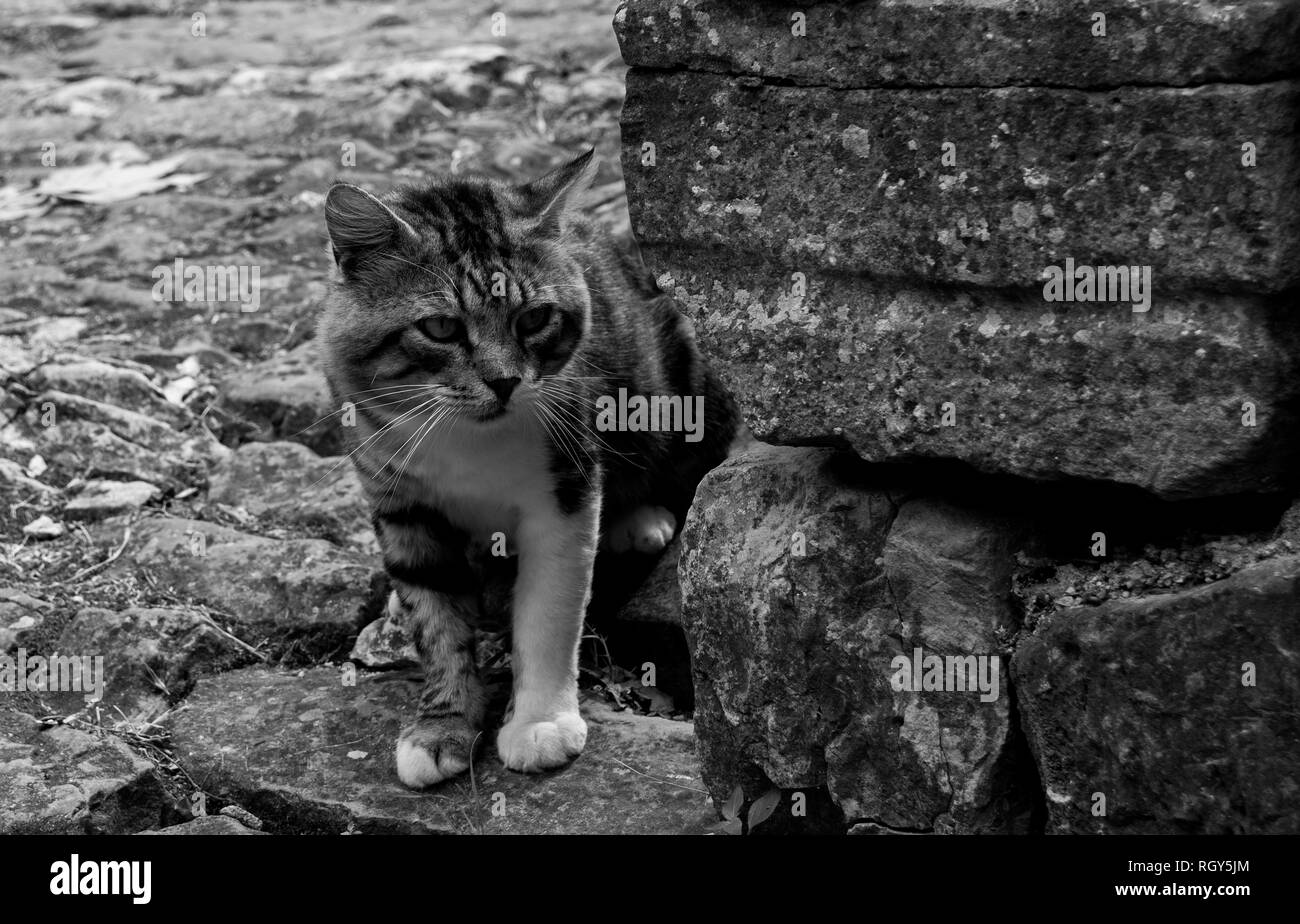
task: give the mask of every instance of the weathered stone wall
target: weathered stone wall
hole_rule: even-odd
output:
[[[818,791],[858,830],[1035,830],[1086,831],[1300,831],[1297,727],[1295,536],[1277,523],[1297,489],[1300,396],[1300,3],[1025,0],[791,4],[729,0],[625,0],[614,22],[630,72],[621,131],[632,224],[648,264],[694,322],[702,348],[734,391],[760,441],[838,449],[749,450],[703,484],[684,536],[680,565],[684,624],[693,650],[700,743],[709,787],[722,799],[734,785]],[[890,684],[892,658],[919,648],[939,656],[1000,655],[1004,685],[992,706],[950,690],[899,691]],[[1059,301],[1051,284],[1078,267],[1116,267],[1141,290]],[[901,465],[908,501],[888,495],[882,470],[861,463]],[[1090,512],[1066,501],[1082,484],[1116,500]],[[1030,493],[1042,505],[1014,527],[996,516],[998,504],[1023,509]],[[986,477],[949,484],[939,464],[963,463]],[[1146,497],[1140,522],[1122,499]]]

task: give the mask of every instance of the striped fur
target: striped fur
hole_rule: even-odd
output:
[[[473,629],[487,597],[477,562],[503,545],[519,560],[511,598],[513,697],[496,745],[506,767],[529,772],[557,766],[579,754],[587,735],[577,704],[577,650],[601,534],[612,548],[658,552],[682,520],[700,477],[723,458],[735,432],[735,405],[698,357],[689,325],[632,254],[570,208],[596,170],[591,152],[523,187],[461,177],[396,190],[379,199],[353,186],[335,185],[326,201],[326,217],[339,274],[319,328],[327,379],[346,421],[348,446],[372,506],[374,526],[394,589],[390,610],[415,625],[427,681],[415,722],[398,739],[398,774],[411,787],[433,784],[467,768],[472,741],[483,725],[485,697],[474,666]],[[597,399],[620,391],[635,395],[704,397],[703,440],[689,443],[680,432],[597,431]]]

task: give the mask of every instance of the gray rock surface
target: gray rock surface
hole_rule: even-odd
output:
[[[197,427],[183,433],[154,418],[115,405],[59,391],[46,391],[37,396],[29,407],[26,420],[40,452],[51,464],[58,464],[71,471],[99,478],[143,481],[162,486],[175,487],[203,481],[209,466],[230,452],[205,430]]]
[[[748,424],[761,440],[796,443],[839,438],[870,462],[954,457],[982,470],[1048,480],[1066,476],[1136,485],[1169,499],[1282,489],[1292,479],[1298,450],[1293,409],[1300,386],[1297,333],[1271,320],[1288,309],[1287,299],[1201,294],[1169,298],[1144,315],[1112,305],[1055,304],[1004,290],[939,290],[836,273],[809,275],[805,296],[793,297],[789,270],[771,262],[749,263],[730,253],[705,254],[669,249],[661,262],[674,268],[659,279],[695,324],[699,344],[742,403]]]
[[[110,568],[114,574],[133,569],[146,572],[188,601],[204,604],[233,622],[228,627],[252,646],[265,641],[275,653],[295,652],[309,657],[329,654],[350,641],[381,605],[384,581],[376,560],[340,549],[323,539],[273,540],[205,522],[175,518],[153,518],[139,523],[126,553]]]
[[[233,373],[224,381],[223,398],[227,407],[260,427],[259,436],[265,440],[290,440],[302,443],[321,455],[335,455],[343,448],[340,422],[319,365],[315,341],[309,341],[289,352]]]
[[[35,495],[39,497],[47,497],[57,494],[57,489],[27,475],[23,467],[9,459],[0,459],[0,483]]]
[[[616,713],[594,701],[582,705],[590,729],[586,752],[569,767],[537,777],[505,771],[493,752],[492,735],[486,733],[470,779],[464,776],[419,795],[403,788],[396,777],[393,754],[397,731],[412,716],[419,692],[418,679],[389,674],[357,676],[356,686],[344,686],[339,670],[322,668],[294,674],[255,669],[235,671],[202,682],[171,723],[178,761],[216,797],[237,802],[261,817],[270,833],[339,833],[350,828],[368,833],[700,833],[715,817],[699,782],[690,723]]]
[[[158,823],[166,800],[151,763],[112,736],[64,726],[45,728],[32,716],[8,707],[0,708],[0,834],[130,834]]]
[[[33,632],[39,629],[47,616],[52,612],[53,605],[47,601],[33,596],[16,587],[0,587],[0,653],[4,653],[27,644]]]
[[[1182,834],[1298,833],[1300,820],[1295,810],[1300,758],[1300,696],[1295,659],[1300,646],[1300,624],[1295,617],[1300,591],[1300,556],[1285,556],[1253,565],[1220,582],[1186,591],[1060,611],[1019,644],[1012,662],[1022,721],[1042,776],[1051,833]]]
[[[845,87],[966,85],[992,87],[1016,85],[1105,88],[1129,84],[1189,85],[1213,82],[1256,82],[1300,73],[1300,16],[1288,0],[1254,2],[1150,0],[1137,4],[1116,0],[1099,0],[1083,7],[1071,0],[950,0],[939,5],[921,0],[849,6],[841,0],[817,0],[797,5],[737,0],[623,0],[613,23],[628,65],[664,69],[685,68],[747,77],[780,78],[804,85]],[[1095,14],[1105,15],[1105,35],[1094,35]]]
[[[100,608],[81,609],[61,632],[57,651],[102,657],[105,671],[104,707],[120,709],[128,719],[149,721],[164,713],[170,701],[186,695],[200,673],[214,671],[248,658],[243,649],[197,610],[134,607],[118,612]]]
[[[389,615],[385,615],[367,625],[361,630],[348,658],[367,668],[375,670],[414,666],[419,663],[419,656],[410,627]]]
[[[52,390],[76,395],[125,408],[163,421],[181,429],[191,422],[190,415],[183,407],[168,401],[159,387],[141,370],[74,355],[64,355],[54,362],[41,365],[31,374],[30,385],[41,390]]]
[[[161,495],[156,485],[140,481],[119,482],[95,479],[85,483],[64,508],[64,515],[73,520],[97,520],[135,511]]]
[[[759,446],[731,458],[703,480],[685,528],[680,566],[684,625],[691,648],[697,700],[696,720],[704,779],[720,805],[736,784],[773,785],[785,791],[826,787],[847,822],[876,822],[894,830],[933,830],[945,824],[972,831],[1020,830],[1029,810],[1011,797],[1014,734],[1005,680],[980,691],[896,689],[897,656],[988,657],[990,681],[1001,668],[999,634],[1014,626],[1008,595],[1014,527],[993,517],[859,483],[849,459],[830,450]]]
[[[1156,306],[1186,288],[1279,292],[1300,283],[1300,159],[1283,154],[1243,166],[1241,142],[1250,140],[1258,150],[1290,151],[1300,101],[1300,82],[1212,85],[1191,89],[1127,87],[1103,93],[1052,89],[845,90],[758,85],[718,75],[633,71],[623,114],[624,164],[633,229],[645,245],[687,245],[699,251],[724,244],[730,252],[772,258],[809,276],[836,270],[943,284],[1042,289],[1045,268],[1065,264],[1149,266]],[[1225,149],[1223,125],[1250,125],[1249,136]],[[642,144],[655,144],[655,165],[642,165]],[[943,165],[944,143],[955,144],[955,163]],[[650,257],[655,272],[684,269]]]
[[[293,442],[246,443],[213,472],[209,492],[209,500],[241,507],[265,522],[284,524],[305,529],[336,542],[360,548],[374,548],[374,542],[368,506],[351,463],[344,457],[320,457],[302,444]]]
[[[219,815],[198,817],[191,821],[158,829],[136,832],[141,835],[224,836],[263,835],[267,833],[246,827],[235,819]]]
[[[66,533],[66,527],[60,522],[56,521],[47,515],[43,515],[23,526],[23,535],[36,540],[45,540],[56,539]]]

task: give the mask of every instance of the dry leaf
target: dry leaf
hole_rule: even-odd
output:
[[[181,154],[144,164],[98,163],[77,167],[60,168],[41,181],[36,192],[57,199],[97,204],[103,204],[124,201],[170,188],[186,188],[206,178],[210,174],[174,174],[187,155]]]

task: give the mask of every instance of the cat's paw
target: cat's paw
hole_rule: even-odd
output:
[[[464,772],[470,765],[471,748],[478,733],[463,717],[454,716],[445,718],[421,720],[403,730],[397,743],[396,758],[398,776],[405,786],[417,789],[433,785]]]
[[[653,554],[659,552],[671,542],[677,525],[674,515],[664,507],[647,505],[636,508],[616,521],[604,536],[604,543],[612,551],[620,553],[632,550],[645,554]]]
[[[497,741],[498,753],[504,765],[509,769],[531,773],[562,766],[581,754],[586,742],[587,726],[577,711],[559,713],[550,721],[527,721],[514,717],[499,730]]]

